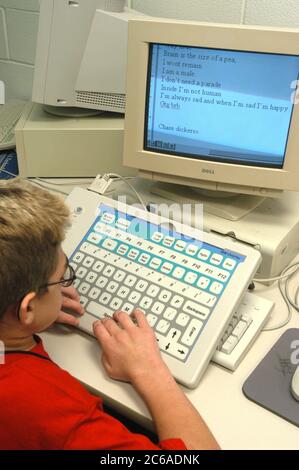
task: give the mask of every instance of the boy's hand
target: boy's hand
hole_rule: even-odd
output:
[[[76,317],[84,315],[84,309],[80,303],[80,297],[74,287],[70,286],[71,287],[62,287],[63,300],[62,305],[62,309],[59,314],[56,322],[65,324],[74,325],[74,326],[78,325],[80,320]],[[63,310],[66,310],[72,313],[67,313]]]
[[[137,309],[132,313],[137,322],[133,322],[131,317],[127,313],[120,311],[115,313],[113,318],[107,318],[93,323],[94,333],[100,344],[103,350],[102,361],[105,369],[110,377],[119,380],[133,383],[142,376],[157,373],[159,369],[165,370],[166,366],[161,357],[156,338],[152,329],[149,325],[142,311]]]

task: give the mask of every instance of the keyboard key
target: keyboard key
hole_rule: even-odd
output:
[[[123,305],[121,310],[125,312],[130,314],[134,309],[134,305],[133,305],[129,303],[126,303]]]
[[[126,276],[126,273],[124,271],[118,270],[117,270],[114,275],[113,278],[116,281],[120,283],[123,281]]]
[[[233,270],[236,264],[236,261],[232,259],[228,258],[227,257],[223,264],[223,268],[230,270],[230,271]]]
[[[239,321],[235,327],[232,332],[232,335],[237,337],[239,339],[241,338],[247,329],[249,325],[245,322],[241,320],[242,321]]]
[[[203,276],[201,276],[198,281],[197,284],[197,286],[201,288],[201,289],[205,289],[209,286],[210,282],[211,281],[207,278]]]
[[[184,304],[183,309],[183,311],[188,314],[194,316],[198,318],[205,319],[207,318],[210,312],[208,308],[189,300]]]
[[[167,303],[170,299],[172,297],[172,293],[171,292],[166,290],[162,290],[159,296],[159,300],[162,302]]]
[[[135,304],[140,300],[141,296],[141,294],[140,293],[136,291],[132,291],[128,298],[128,301],[133,303]]]
[[[124,283],[125,285],[129,287],[133,287],[135,284],[137,280],[136,276],[130,275],[128,275],[125,280]]]
[[[158,294],[160,290],[160,288],[159,287],[155,285],[151,285],[147,290],[146,293],[151,297],[156,297]]]
[[[84,296],[81,296],[80,299],[80,304],[84,307],[85,307],[88,301],[88,298]]]
[[[129,248],[127,245],[122,244],[118,247],[117,252],[117,253],[123,256],[126,254]]]
[[[115,271],[115,268],[111,266],[107,265],[109,266],[106,266],[103,272],[103,275],[107,277],[111,277]]]
[[[176,250],[181,252],[184,251],[185,247],[186,247],[187,243],[181,240],[179,240],[175,243],[174,247]]]
[[[175,309],[179,309],[183,304],[184,300],[184,298],[178,295],[174,295],[174,296],[171,301],[171,306],[177,308]]]
[[[92,284],[94,283],[98,276],[95,272],[92,271],[88,273],[86,277],[86,281]]]
[[[145,265],[146,264],[147,264],[150,259],[150,255],[145,253],[143,253],[138,259],[138,260],[140,263]]]
[[[128,258],[132,259],[130,260],[135,260],[138,256],[140,252],[138,251],[140,250],[132,249],[131,249],[128,254]]]
[[[177,311],[177,310],[171,307],[167,307],[163,315],[163,317],[170,321],[172,321],[176,316],[178,312]]]
[[[104,213],[101,217],[101,221],[105,223],[106,224],[112,224],[115,220],[115,214],[109,213],[105,212],[107,213]]]
[[[163,239],[163,234],[160,232],[154,232],[152,236],[151,237],[152,240],[158,243]]]
[[[100,242],[103,237],[102,235],[98,233],[92,232],[88,237],[88,241],[93,242],[91,243],[98,244]]]
[[[211,263],[215,265],[220,265],[223,259],[223,256],[216,253],[215,253],[211,256],[210,261]]]
[[[112,315],[114,312],[106,307],[99,304],[97,302],[91,301],[87,306],[85,309],[86,309],[86,311],[97,318],[104,318],[104,316],[112,316]]]
[[[195,256],[198,251],[199,247],[195,245],[191,244],[189,244],[186,249],[186,253],[191,256]]]
[[[112,281],[107,285],[106,290],[111,293],[115,293],[117,290],[119,286],[118,282]]]
[[[114,251],[118,244],[118,242],[114,240],[107,238],[106,238],[103,243],[102,245],[105,249],[110,251]]]
[[[220,294],[223,289],[224,285],[218,282],[213,282],[210,287],[209,291],[215,294]]]
[[[222,346],[221,350],[223,353],[230,354],[234,348],[237,344],[238,342],[238,338],[235,336],[229,336],[228,338]]]
[[[104,293],[100,296],[99,300],[99,304],[100,303],[104,305],[107,305],[110,301],[112,296],[110,296],[112,295],[108,293]]]
[[[95,287],[94,287],[90,290],[89,294],[89,298],[94,299],[92,300],[96,300],[99,296],[101,292],[101,290]]]
[[[190,316],[186,314],[182,313],[180,313],[176,319],[176,323],[181,326],[184,327],[187,325],[190,319]]]
[[[77,252],[73,258],[73,259],[76,263],[80,263],[84,257],[84,254],[80,252]]]
[[[198,275],[197,274],[192,272],[188,272],[185,277],[184,279],[185,281],[186,282],[190,284],[194,284],[196,281],[198,277]]]
[[[85,276],[87,272],[87,269],[86,268],[82,268],[82,265],[81,268],[80,268],[76,271],[76,275],[78,279],[83,279]]]
[[[166,274],[170,274],[170,272],[171,272],[173,268],[173,264],[165,262],[162,266],[161,268],[161,272]]]
[[[193,345],[194,342],[203,325],[201,321],[196,319],[192,319],[187,328],[184,334],[181,339],[181,342],[186,345],[189,346]]]
[[[93,265],[94,261],[94,258],[93,258],[89,256],[88,256],[84,259],[83,264],[83,266],[87,267],[85,268],[89,268]]]
[[[163,310],[164,312],[165,306],[163,303],[159,302],[155,302],[152,308],[151,307],[151,311],[155,314],[158,315],[162,314]]]
[[[145,296],[146,297],[143,297],[139,304],[142,309],[147,310],[151,307],[153,301],[154,300],[149,297]]]
[[[185,269],[180,267],[176,267],[173,272],[172,275],[174,277],[178,279],[181,279],[184,275],[186,271]]]
[[[201,249],[198,254],[198,258],[207,261],[205,260],[209,260],[208,259],[211,254],[211,252],[210,251],[205,249]]]
[[[159,332],[164,334],[167,333],[168,330],[170,326],[170,324],[167,320],[163,319],[161,319],[158,323],[156,327],[156,330]]]
[[[96,262],[93,267],[93,270],[96,272],[101,272],[104,266],[104,263],[100,261],[96,261]]]
[[[79,286],[78,291],[81,295],[82,294],[86,295],[89,291],[91,287],[89,283],[84,282]]]
[[[127,297],[130,291],[128,287],[123,286],[123,287],[120,288],[117,293],[118,296],[123,299]]]
[[[108,279],[106,277],[102,276],[100,276],[96,282],[96,286],[102,289],[105,287],[108,281]]]
[[[123,302],[123,300],[120,300],[122,299],[116,297],[116,298],[113,299],[109,306],[112,310],[116,311],[119,310]]]
[[[165,237],[163,241],[163,245],[169,247],[171,247],[173,244],[175,240],[175,238],[174,237],[166,236]]]
[[[141,278],[137,283],[135,287],[139,292],[144,292],[148,286],[148,282],[144,281]]]
[[[146,314],[146,318],[149,324],[152,328],[154,327],[158,319],[158,317],[152,314],[148,314],[147,316]]]
[[[154,269],[158,269],[162,262],[159,258],[153,258],[150,263],[150,265],[149,263],[150,268]]]

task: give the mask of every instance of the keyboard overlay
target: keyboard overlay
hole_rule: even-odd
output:
[[[117,310],[122,310],[130,314],[137,306],[145,312],[149,324],[153,327],[161,350],[181,361],[185,362],[208,322],[220,298],[239,264],[245,260],[245,256],[206,243],[166,229],[148,221],[118,211],[112,207],[101,204],[98,216],[70,258],[70,263],[76,271],[77,278],[75,284],[86,312],[98,319],[111,315]]]

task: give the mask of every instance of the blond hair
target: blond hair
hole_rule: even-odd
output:
[[[46,284],[57,267],[58,259],[58,249],[64,238],[65,232],[69,219],[69,212],[62,199],[19,178],[8,180],[0,182],[0,319],[8,308],[18,302],[28,292],[40,292],[40,286]]]

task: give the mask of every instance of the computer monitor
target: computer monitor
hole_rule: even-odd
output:
[[[299,70],[299,30],[221,24],[201,23],[160,19],[135,19],[129,25],[127,85],[127,102],[125,124],[124,164],[136,168],[143,177],[172,184],[158,187],[159,191],[171,199],[182,201],[185,195],[192,199],[191,192],[180,185],[210,190],[223,202],[223,197],[228,195],[227,202],[231,209],[228,218],[235,219],[255,208],[265,196],[277,196],[284,190],[299,191],[299,107],[295,105],[299,98],[297,91]],[[205,200],[205,208],[209,211],[208,200],[213,201],[211,212],[217,214],[217,205],[209,193],[207,198],[197,195],[193,199]]]
[[[129,19],[141,13],[125,8],[125,0],[80,0],[76,1],[46,0],[41,0],[33,85],[32,101],[45,105],[46,110],[55,114],[76,115],[93,114],[94,110],[109,111],[120,113],[125,113],[125,85],[127,50],[127,30]]]

